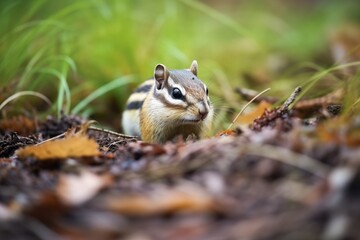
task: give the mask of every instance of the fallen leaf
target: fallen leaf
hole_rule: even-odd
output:
[[[356,147],[360,146],[360,125],[357,121],[349,119],[345,117],[339,117],[331,119],[327,121],[318,125],[316,130],[318,136],[322,141],[327,142],[333,142],[339,144],[344,144],[350,147]]]
[[[135,156],[136,154],[136,158],[139,158],[145,156],[158,156],[166,153],[166,150],[163,145],[150,143],[140,142],[130,142],[128,144],[130,151],[134,153]]]
[[[194,184],[186,184],[172,189],[166,188],[157,188],[151,192],[144,194],[131,194],[109,199],[108,204],[110,209],[119,213],[127,215],[138,215],[143,216],[161,214],[181,212],[213,212],[217,210],[217,208],[213,197],[202,189]]]
[[[95,140],[89,138],[85,135],[79,134],[68,136],[66,138],[53,140],[38,145],[28,146],[19,150],[15,153],[21,158],[33,157],[38,160],[57,159],[63,159],[71,157],[75,158],[80,157],[91,157],[100,155],[99,147]]]
[[[265,111],[267,109],[271,109],[272,105],[265,101],[261,101],[254,110],[249,113],[243,115],[238,118],[236,122],[238,124],[249,124],[253,122],[256,118],[261,116]]]
[[[70,174],[66,174],[60,175],[58,184],[56,188],[56,193],[62,202],[68,205],[79,205],[87,201],[93,197],[102,189],[112,183],[112,179],[110,175],[106,174],[102,175],[98,175],[91,172],[83,170],[79,175]]]
[[[4,130],[18,133],[20,135],[25,136],[30,135],[30,134],[35,132],[37,123],[34,119],[31,119],[25,116],[17,116],[9,119],[6,119],[0,120],[0,129]]]
[[[218,137],[225,136],[229,136],[233,135],[234,136],[236,135],[236,131],[235,131],[231,129],[225,129],[227,130],[223,130],[219,132],[214,136]]]

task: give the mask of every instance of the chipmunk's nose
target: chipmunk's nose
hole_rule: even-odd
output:
[[[209,112],[207,112],[209,111],[205,109],[201,110],[199,108],[199,113],[201,120],[204,120],[207,116]]]
[[[201,101],[196,104],[198,111],[199,116],[201,120],[203,120],[208,116],[210,109],[207,103],[203,101]]]

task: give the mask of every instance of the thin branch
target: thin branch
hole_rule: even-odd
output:
[[[119,133],[109,130],[101,128],[93,127],[91,126],[87,129],[89,130],[101,132],[113,135],[117,137],[128,139],[138,139],[138,137],[136,136],[127,135]]]
[[[290,105],[292,104],[301,92],[302,91],[301,87],[297,87],[287,100],[285,101],[281,108],[281,110],[288,110]]]

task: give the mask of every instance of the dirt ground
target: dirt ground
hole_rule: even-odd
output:
[[[319,117],[312,121],[303,119],[300,115],[286,107],[267,111],[253,122],[250,128],[238,128],[234,131],[223,131],[216,136],[198,141],[185,141],[181,139],[162,145],[146,143],[133,138],[90,127],[88,122],[76,116],[49,117],[42,121],[21,116],[0,121],[0,239],[129,239],[133,240],[162,239],[196,239],[219,240],[246,239],[360,239],[358,224],[360,217],[360,178],[359,171],[360,149],[359,119],[333,118],[323,123]]]

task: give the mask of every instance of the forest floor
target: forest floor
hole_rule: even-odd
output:
[[[266,111],[262,116],[255,119],[249,128],[238,128],[234,131],[224,131],[211,138],[195,141],[179,139],[164,145],[145,143],[137,139],[90,127],[88,122],[76,116],[63,116],[59,119],[51,116],[44,120],[31,119],[24,116],[1,120],[0,125],[0,233],[1,239],[36,239],[129,239],[133,240],[162,239],[204,239],[211,240],[258,239],[359,239],[358,222],[360,218],[360,177],[359,173],[360,149],[359,119],[339,117],[339,105],[324,105],[313,112],[311,120],[285,104],[275,109]]]

